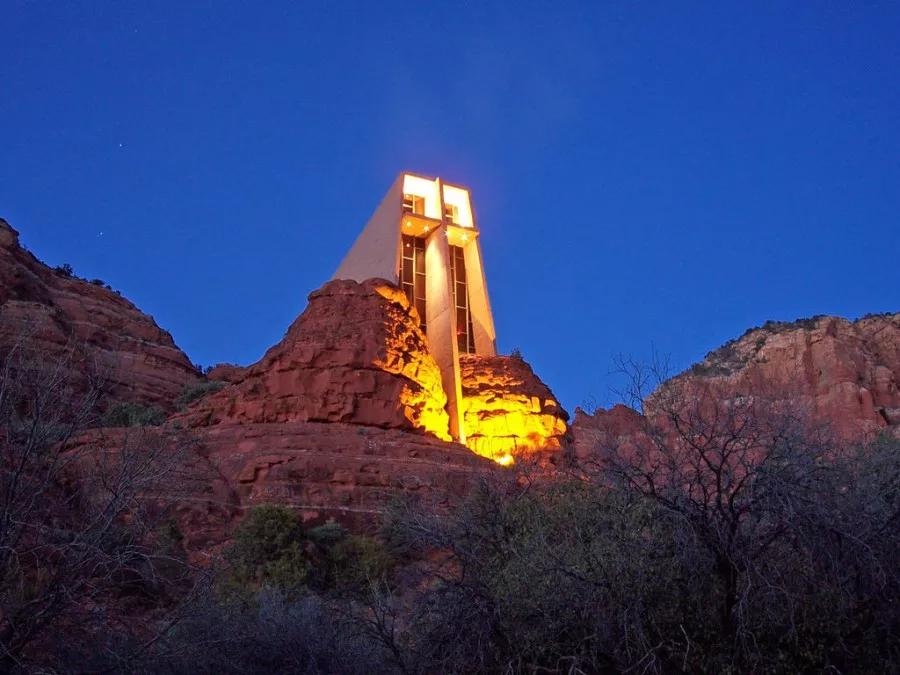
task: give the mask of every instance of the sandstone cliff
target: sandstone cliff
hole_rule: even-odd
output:
[[[90,370],[101,373],[106,382],[107,403],[130,401],[172,409],[173,402],[185,385],[197,381],[199,375],[187,356],[177,347],[169,333],[161,329],[151,317],[141,312],[129,301],[103,286],[73,277],[70,272],[52,270],[19,245],[18,234],[5,220],[0,219],[0,353],[5,353],[26,331],[29,345],[50,361],[71,349],[73,360],[85,374]]]
[[[233,384],[193,405],[184,422],[193,427],[255,423],[336,422],[427,433],[449,441],[449,424],[439,370],[427,347],[426,339],[404,293],[380,279],[360,283],[337,279],[310,294],[309,305],[288,330],[284,338],[257,363],[245,369],[220,369],[221,378]]]
[[[749,329],[740,337],[709,353],[702,362],[674,378],[673,383],[700,385],[724,398],[733,396],[764,395],[771,400],[790,401],[807,411],[816,420],[828,423],[838,435],[853,439],[871,437],[882,430],[900,436],[900,317],[899,313],[867,316],[856,321],[824,316],[792,322],[769,322],[761,327]],[[578,456],[588,455],[600,429],[624,436],[638,428],[640,416],[624,406],[617,406],[609,411],[599,410],[591,416],[577,409],[573,429]]]

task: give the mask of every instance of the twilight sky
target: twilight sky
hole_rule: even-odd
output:
[[[305,307],[307,294],[328,280],[395,177],[404,169],[471,187],[501,353],[517,346],[570,412],[589,396],[604,404],[617,381],[609,372],[614,354],[646,358],[654,347],[682,369],[750,326],[824,313],[846,316],[900,309],[900,2],[390,2],[2,0],[0,4],[0,214],[21,232],[22,242],[50,265],[69,263],[80,276],[103,278],[169,330],[195,363],[255,362]]]

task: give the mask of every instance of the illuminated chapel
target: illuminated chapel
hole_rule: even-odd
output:
[[[482,255],[469,190],[434,178],[403,173],[396,180],[360,234],[334,275],[334,279],[352,279],[360,282],[373,277],[395,282],[406,293],[411,305],[416,308],[432,354],[441,371],[442,384],[448,398],[447,410],[450,420],[450,434],[458,441],[465,442],[466,436],[461,411],[460,354],[496,355],[496,338],[482,262]]]

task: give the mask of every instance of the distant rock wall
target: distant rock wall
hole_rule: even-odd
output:
[[[840,434],[857,437],[883,430],[897,430],[900,425],[900,313],[868,316],[856,321],[824,316],[791,323],[771,322],[762,327],[749,330],[744,335],[709,354],[704,361],[678,377],[707,380],[718,389],[738,394],[765,391],[771,397],[790,398],[809,409],[817,418],[829,422]]]
[[[769,401],[786,401],[816,422],[824,422],[840,437],[850,440],[866,439],[883,432],[900,437],[900,317],[900,313],[867,316],[854,322],[836,317],[820,316],[791,323],[774,322],[749,330],[742,336],[709,353],[705,359],[669,382],[668,386],[683,386],[683,391],[707,391],[723,402],[735,397],[760,396]],[[589,415],[577,409],[573,427],[575,454],[580,458],[589,458],[601,439],[616,438],[625,441],[642,430],[642,416],[625,406],[616,406],[610,410],[599,410]],[[655,393],[643,403],[652,416]]]
[[[86,386],[88,371],[100,373],[105,380],[106,404],[128,400],[172,410],[173,403],[185,385],[198,381],[199,374],[186,355],[175,344],[170,334],[159,327],[152,317],[141,312],[129,301],[109,289],[50,269],[19,245],[18,233],[0,218],[0,354],[4,354],[27,330],[29,347],[43,355],[48,364],[70,351],[76,368],[85,376],[81,384]]]

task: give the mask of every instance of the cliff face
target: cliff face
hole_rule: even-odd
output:
[[[760,328],[751,329],[738,339],[707,355],[706,359],[678,377],[706,379],[725,389],[737,392],[764,388],[786,399],[790,397],[808,408],[816,417],[829,422],[842,434],[858,436],[884,429],[897,429],[900,421],[900,313],[868,316],[853,322],[837,317],[817,317],[792,323],[770,322]]]
[[[139,311],[132,303],[110,290],[49,268],[20,246],[17,232],[0,218],[0,353],[4,353],[25,335],[30,346],[50,362],[70,351],[74,363],[85,375],[92,370],[101,374],[106,383],[107,402],[132,401],[171,410],[174,400],[186,385],[198,381],[198,373],[188,358],[175,344],[170,334],[160,328],[150,316]]]
[[[245,369],[221,368],[211,374],[233,384],[194,405],[185,420],[189,426],[236,425],[255,423],[332,422],[430,433],[440,439],[449,440],[449,423],[439,369],[428,351],[426,340],[404,294],[386,282],[372,279],[361,284],[354,281],[332,281],[310,295],[308,307],[289,328],[283,340],[269,350],[259,362]]]
[[[770,322],[761,327],[748,330],[745,334],[712,352],[700,363],[673,379],[671,383],[710,392],[720,399],[757,395],[772,401],[788,401],[806,411],[814,420],[827,423],[839,436],[850,439],[866,438],[883,431],[900,437],[900,314],[870,315],[856,321],[824,316],[790,323]],[[623,406],[617,406],[608,411],[599,410],[591,416],[577,410],[573,428],[577,455],[588,456],[599,432],[626,437],[640,427],[640,415]],[[653,399],[651,395],[644,404],[652,413]]]

